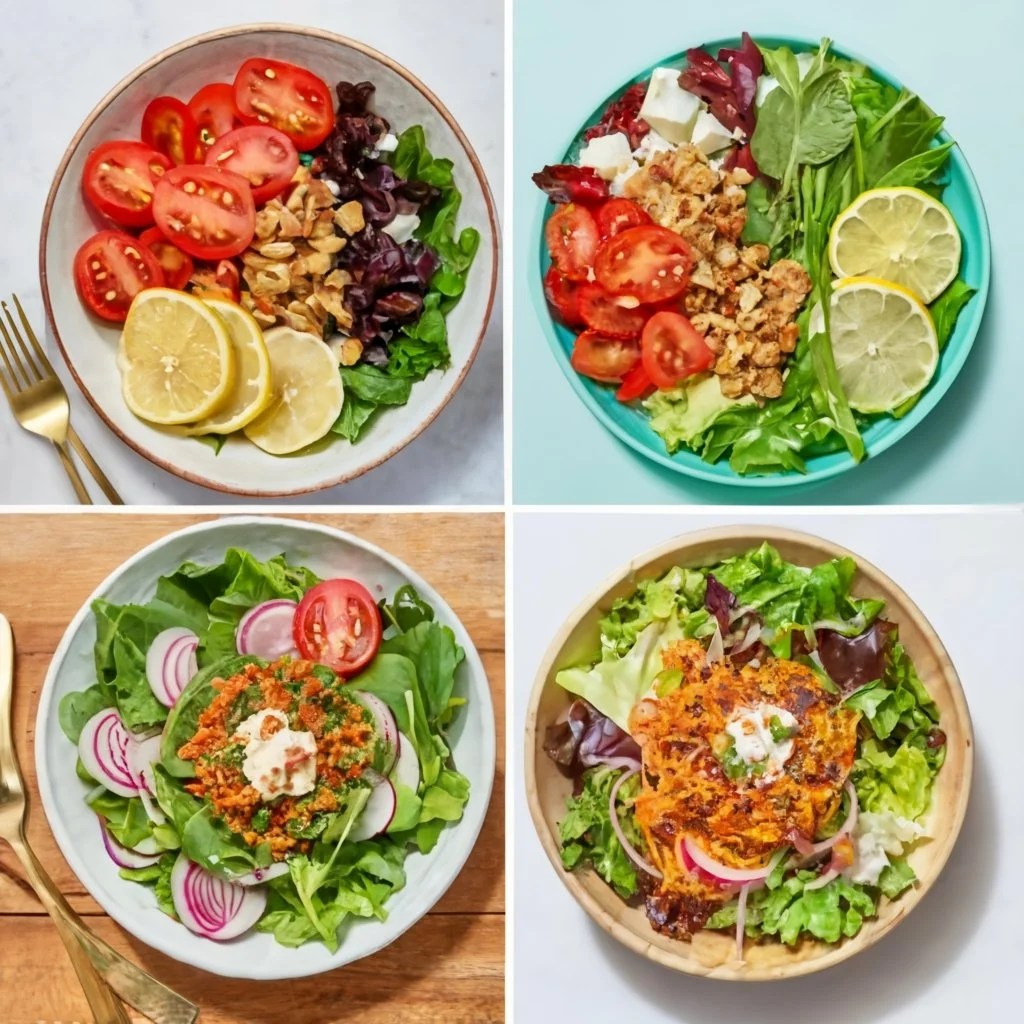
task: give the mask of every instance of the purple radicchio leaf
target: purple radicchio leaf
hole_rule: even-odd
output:
[[[640,768],[641,752],[636,742],[625,732],[585,700],[577,699],[572,703],[565,718],[546,729],[544,750],[556,763],[563,774],[571,778],[576,778],[589,768],[602,764],[617,767]]]
[[[707,576],[707,585],[705,599],[705,607],[718,621],[723,638],[730,632],[730,612],[736,603],[736,596],[727,588],[718,581],[712,573]]]

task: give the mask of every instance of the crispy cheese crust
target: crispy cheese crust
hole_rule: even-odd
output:
[[[810,841],[840,806],[842,789],[854,762],[859,715],[842,706],[840,697],[825,690],[810,669],[793,661],[771,658],[761,667],[734,667],[727,660],[708,667],[704,647],[697,641],[687,639],[663,652],[664,666],[684,673],[680,687],[663,698],[640,701],[630,716],[630,731],[642,747],[643,784],[635,806],[636,819],[646,839],[651,860],[664,875],[660,883],[645,877],[648,914],[655,929],[684,939],[703,926],[709,916],[735,894],[687,870],[680,861],[677,846],[687,836],[718,862],[737,868],[763,867],[775,851],[792,843],[794,832]],[[792,752],[780,777],[768,780],[751,776],[734,780],[727,776],[718,757],[729,743],[726,726],[737,714],[760,705],[770,705],[790,711],[799,722]]]

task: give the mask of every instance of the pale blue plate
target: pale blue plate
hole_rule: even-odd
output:
[[[775,487],[799,485],[835,476],[857,466],[847,451],[807,458],[807,473],[787,471],[765,476],[737,475],[725,459],[711,465],[687,449],[669,456],[662,440],[651,428],[644,412],[616,401],[613,391],[575,373],[569,362],[576,333],[552,320],[544,297],[542,279],[550,263],[544,242],[543,227],[554,206],[546,201],[538,204],[537,231],[539,258],[531,275],[530,292],[555,358],[575,391],[601,423],[618,438],[648,458],[675,471],[710,482],[756,487]],[[915,407],[904,418],[879,417],[862,432],[869,458],[889,448],[916,426],[937,405],[964,364],[980,327],[989,290],[991,254],[987,219],[976,181],[958,146],[953,148],[947,168],[948,184],[942,198],[957,223],[964,243],[960,275],[977,292],[961,312],[954,332],[941,356],[937,372]],[[598,105],[568,146],[561,161],[573,162],[581,144],[584,127],[597,123],[608,104],[634,83],[648,79],[655,66],[685,65],[685,50],[643,71]],[[773,48],[784,44],[796,51],[817,50],[818,42],[793,38],[759,37],[757,41]],[[899,88],[902,84],[871,62],[834,46],[835,54],[866,64],[877,78]],[[703,47],[715,55],[721,47],[736,47],[740,41],[736,38],[709,43]],[[950,140],[943,131],[938,142]]]

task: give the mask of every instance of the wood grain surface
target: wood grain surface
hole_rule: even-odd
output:
[[[53,653],[68,623],[95,587],[134,552],[175,530],[218,517],[209,515],[63,514],[6,514],[0,517],[0,610],[11,620],[16,646],[14,721],[16,744],[30,793],[29,840],[47,871],[87,923],[118,950],[201,1006],[201,1024],[398,1024],[488,1024],[504,1020],[504,530],[502,514],[427,514],[391,512],[385,514],[291,515],[347,530],[387,550],[424,577],[447,601],[468,630],[481,655],[491,685],[497,723],[497,767],[487,820],[465,870],[430,914],[386,950],[327,975],[287,982],[255,983],[227,980],[177,963],[130,936],[105,915],[70,870],[55,845],[43,815],[35,780],[33,736],[38,695]],[[0,1022],[8,1024],[68,1024],[89,1021],[87,1007],[61,943],[8,848],[0,844]]]

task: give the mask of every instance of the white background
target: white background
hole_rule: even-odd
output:
[[[499,212],[502,208],[503,134],[503,5],[501,0],[304,0],[300,4],[274,0],[87,0],[28,0],[4,5],[5,19],[0,41],[0,191],[4,242],[0,247],[0,295],[18,294],[41,340],[45,321],[38,284],[37,249],[43,207],[50,183],[65,148],[90,110],[123,76],[167,46],[218,27],[250,22],[291,22],[327,29],[363,41],[396,59],[438,94],[464,129],[484,166]],[[449,405],[421,436],[385,464],[349,484],[296,500],[305,503],[411,503],[478,504],[502,502],[503,478],[501,295],[472,370]],[[51,338],[46,339],[48,352],[72,399],[72,423],[127,504],[226,504],[229,498],[185,482],[149,463],[110,433],[77,390]],[[19,429],[5,403],[0,401],[0,503],[73,504],[75,495],[50,444]],[[105,500],[90,482],[97,501]]]
[[[514,995],[516,1024],[564,1021],[617,1024],[812,1024],[993,1022],[1020,1018],[1021,953],[1024,949],[1024,887],[1021,880],[1024,819],[1020,792],[1024,690],[1021,668],[1021,586],[1024,579],[1024,516],[1018,511],[938,514],[654,514],[516,513],[514,525],[514,792],[515,806]],[[783,982],[740,984],[710,981],[671,972],[629,951],[602,932],[573,900],[543,853],[526,806],[522,768],[525,713],[533,678],[547,645],[570,612],[603,578],[660,541],[693,530],[732,523],[777,524],[817,534],[852,549],[892,577],[932,622],[958,670],[972,714],[976,737],[974,782],[964,826],[951,858],[931,892],[900,927],[869,950],[823,973]]]

